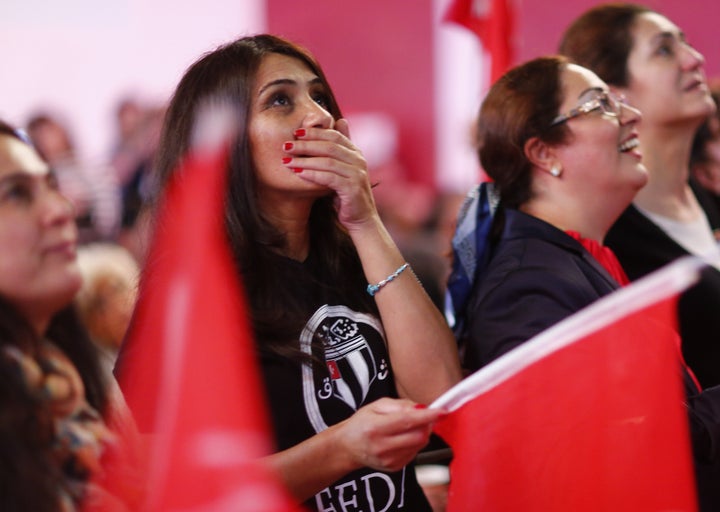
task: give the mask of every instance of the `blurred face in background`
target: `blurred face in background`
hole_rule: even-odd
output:
[[[620,89],[625,95],[630,103],[638,108],[643,114],[645,126],[688,122],[698,124],[715,110],[715,106],[707,86],[704,68],[704,58],[700,53],[687,43],[684,33],[668,19],[658,13],[644,13],[636,17],[632,30],[633,45],[627,63],[630,78],[628,87]]]
[[[72,205],[58,190],[57,182],[47,165],[30,146],[11,136],[0,134],[0,294],[22,312],[33,325],[42,328],[52,315],[71,302],[82,283],[76,260],[77,232]]]
[[[701,185],[712,192],[716,195],[720,196],[720,118],[713,116],[708,121],[708,128],[711,134],[711,138],[704,144],[705,161],[695,164],[691,170],[698,181]]]

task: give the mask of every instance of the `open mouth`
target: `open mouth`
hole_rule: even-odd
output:
[[[638,147],[639,145],[639,140],[635,137],[633,137],[618,146],[618,150],[621,152],[626,152]]]
[[[692,91],[692,90],[700,88],[704,86],[704,82],[700,80],[694,80],[683,89],[686,91]]]

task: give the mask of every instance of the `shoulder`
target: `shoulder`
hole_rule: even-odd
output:
[[[613,290],[611,286],[600,278],[592,279],[596,272],[584,258],[582,247],[574,240],[560,231],[548,237],[540,233],[524,236],[510,236],[502,240],[485,272],[479,278],[469,303],[467,328],[463,342],[466,346],[465,365],[471,369],[477,369]]]
[[[500,241],[496,247],[487,268],[479,278],[478,283],[480,287],[493,288],[502,283],[508,284],[517,281],[520,286],[532,287],[535,279],[541,279],[543,283],[548,283],[548,280],[575,281],[573,274],[586,264],[583,257],[584,251],[579,243],[552,225],[528,215],[515,211],[508,211],[506,225]]]

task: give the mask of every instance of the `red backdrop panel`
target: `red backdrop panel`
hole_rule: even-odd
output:
[[[431,0],[396,1],[378,0],[267,0],[267,26],[269,32],[284,36],[309,48],[319,60],[325,71],[345,114],[369,111],[381,111],[393,116],[399,129],[398,155],[411,181],[429,184],[434,184],[434,141],[432,4]]]

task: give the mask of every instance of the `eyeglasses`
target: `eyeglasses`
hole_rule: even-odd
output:
[[[577,107],[564,114],[558,115],[552,122],[550,126],[552,127],[567,121],[571,119],[591,112],[597,109],[601,109],[603,113],[611,116],[618,117],[621,113],[622,106],[626,104],[624,97],[616,95],[611,92],[601,92],[600,94]]]

